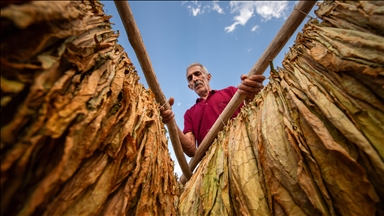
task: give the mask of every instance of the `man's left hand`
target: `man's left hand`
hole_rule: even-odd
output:
[[[265,80],[265,76],[261,75],[251,75],[249,78],[247,75],[243,74],[240,78],[241,78],[241,83],[242,84],[238,85],[238,90],[240,94],[246,95],[246,101],[252,100],[255,96],[257,94],[264,88],[263,81]]]

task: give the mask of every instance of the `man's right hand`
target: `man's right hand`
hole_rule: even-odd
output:
[[[165,125],[166,124],[174,118],[174,114],[172,110],[173,109],[165,110],[164,106],[163,106],[161,107],[160,108],[160,114],[162,118],[162,121]],[[170,97],[168,101],[169,104],[172,108],[172,106],[174,103],[174,98],[172,97]]]

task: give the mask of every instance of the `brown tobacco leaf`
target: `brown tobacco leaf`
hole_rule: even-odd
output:
[[[218,137],[209,149],[208,152],[209,157],[205,157],[200,163],[199,167],[203,167],[196,171],[189,182],[186,186],[186,190],[180,198],[180,204],[178,208],[178,213],[181,215],[235,215],[231,201],[229,191],[228,160],[227,162],[228,154],[228,146],[227,131],[223,131],[218,134]],[[222,143],[222,145],[214,144],[216,143]],[[193,185],[189,185],[189,183],[193,183]]]
[[[66,1],[58,2],[54,5],[47,4],[43,2],[37,1],[32,1],[21,5],[10,5],[2,10],[1,16],[8,19],[13,21],[15,26],[19,28],[25,28],[33,24],[44,21],[49,21],[57,19],[65,19],[69,20],[77,18],[85,12],[78,9],[81,5],[76,2]]]
[[[261,118],[266,122],[259,128],[260,137],[259,135],[258,146],[260,160],[265,176],[271,198],[273,201],[278,203],[285,212],[290,212],[290,214],[304,215],[310,212],[314,215],[318,214],[317,210],[310,204],[309,200],[300,184],[298,171],[303,169],[303,162],[300,156],[300,152],[294,139],[290,133],[289,128],[290,127],[288,117],[288,109],[284,99],[280,97],[281,93],[277,86],[274,92],[276,96],[273,96],[272,92],[268,92],[264,99],[264,107],[260,111]],[[312,198],[317,195],[311,194]]]
[[[373,210],[374,208],[375,202],[379,201],[372,187],[367,179],[364,170],[348,154],[343,148],[333,141],[332,135],[327,130],[331,131],[330,126],[326,127],[322,125],[324,120],[320,121],[311,112],[308,108],[298,101],[292,93],[290,93],[290,99],[294,102],[300,113],[305,118],[308,125],[302,125],[301,128],[306,136],[305,137],[306,143],[311,143],[308,146],[322,173],[322,177],[326,183],[328,189],[333,197],[334,202],[334,206],[338,211],[344,215],[352,214],[363,215],[372,215],[375,211],[367,212],[363,212],[360,210]],[[318,140],[313,140],[314,135],[310,133],[315,133],[319,137]],[[325,102],[321,98],[317,103],[319,104]],[[325,147],[320,146],[320,142],[324,143]],[[352,203],[359,203],[360,207]],[[361,188],[361,191],[357,191],[356,188]],[[341,171],[344,175],[338,175]],[[309,130],[314,130],[315,132],[307,131]],[[352,208],[353,204],[357,208]],[[344,206],[349,206],[349,208],[344,208]],[[299,121],[303,124],[303,120]],[[332,150],[328,152],[326,149]]]
[[[325,1],[315,12],[318,17],[325,21],[326,24],[335,27],[342,29],[350,29],[357,30],[361,32],[371,32],[380,35],[384,35],[384,25],[380,17],[384,15],[384,4],[380,1],[354,1],[348,2],[337,1],[330,3],[330,1]]]
[[[384,193],[382,183],[384,176],[384,155],[382,142],[384,133],[383,74],[384,63],[383,54],[383,36],[379,21],[383,16],[382,3],[362,1],[326,1],[319,4],[318,12],[325,21],[310,20],[296,39],[296,43],[287,54],[283,62],[283,67],[277,70],[271,69],[270,82],[236,118],[230,121],[226,127],[219,135],[182,193],[179,205],[180,215],[198,214],[215,215],[206,210],[213,206],[218,209],[232,208],[229,212],[240,215],[380,215],[384,212],[383,205]],[[220,191],[221,176],[228,176],[228,184],[221,191],[226,194],[229,192],[229,204],[225,204],[216,196]],[[222,154],[220,149],[228,149],[228,154]],[[217,167],[227,167],[220,172],[216,172]]]
[[[312,40],[310,44],[306,42],[304,45],[309,48],[310,55],[318,62],[326,68],[336,72],[347,73],[355,77],[377,94],[379,97],[383,98],[384,92],[382,87],[384,84],[384,68],[384,59],[381,54],[384,50],[383,41],[382,36],[377,36],[372,34],[348,30],[320,27],[315,27],[311,24],[306,31],[312,31],[308,34],[304,34],[306,39]],[[326,31],[320,35],[316,31]],[[343,39],[347,42],[342,43]]]
[[[384,150],[382,143],[384,131],[383,117],[383,104],[381,99],[382,95],[379,93],[384,89],[380,86],[384,79],[382,73],[383,64],[378,61],[375,62],[375,57],[370,60],[366,57],[361,57],[374,63],[365,65],[358,61],[351,63],[336,58],[335,62],[343,61],[343,67],[338,67],[337,71],[330,70],[322,65],[329,65],[328,58],[319,58],[319,56],[315,56],[314,60],[309,61],[314,68],[304,68],[304,71],[309,71],[309,73],[316,74],[319,70],[335,83],[329,82],[325,82],[324,86],[328,89],[322,93],[333,92],[326,97],[333,97],[336,105],[345,113],[348,118],[343,118],[343,121],[335,120],[335,126],[342,122],[351,121],[355,126],[339,126],[339,128],[350,128],[346,131],[342,132],[347,137],[351,135],[346,135],[355,128],[361,132],[358,138],[349,137],[350,141],[361,147],[361,150],[366,152],[361,158],[369,157],[371,162],[367,163],[366,159],[359,161],[366,169],[371,180],[377,189],[381,197],[384,197],[383,189],[378,182],[384,178],[383,165]],[[368,56],[373,51],[373,57],[377,51],[381,49],[379,45],[376,50],[369,45],[376,42],[368,41],[365,34],[355,40],[354,44],[356,48],[355,50],[359,52],[356,56],[363,56],[366,52]],[[367,68],[374,73],[366,73],[364,79],[360,79],[362,75],[356,76],[356,70],[359,74],[361,68]],[[304,47],[300,47],[300,51],[304,54],[302,59],[307,59]],[[326,50],[323,45],[315,44],[320,49]],[[354,65],[352,69],[346,69],[344,73],[341,69],[350,67]],[[375,68],[375,63],[380,63],[382,65]],[[380,41],[379,37],[375,35],[376,41]],[[308,51],[310,54],[313,49],[309,47],[311,51]],[[305,66],[301,62],[300,67]],[[318,80],[320,76],[316,75],[318,79],[311,80]],[[338,90],[339,86],[344,88]],[[349,58],[346,55],[343,59]],[[371,78],[371,74],[376,78]],[[371,142],[368,145],[367,141]],[[326,108],[327,106],[321,106]],[[349,93],[350,95],[344,93]]]
[[[108,156],[105,154],[95,154],[88,159],[78,171],[75,178],[71,178],[65,186],[61,192],[51,203],[47,208],[46,215],[62,215],[65,210],[72,204],[76,202],[76,198],[90,186],[95,183],[97,179],[101,174],[105,168],[108,162]]]
[[[303,74],[309,73],[318,80],[323,79],[325,82],[321,86],[325,89],[321,92],[324,92],[327,98],[331,99],[348,117],[358,129],[362,131],[367,138],[373,145],[381,158],[384,158],[384,152],[380,147],[381,140],[384,140],[384,123],[383,121],[384,117],[383,112],[377,111],[384,108],[384,103],[380,101],[376,95],[370,90],[352,77],[346,76],[335,81],[339,77],[337,73],[332,73],[332,76],[327,76],[332,79],[332,81],[327,78],[322,76],[321,74],[328,74],[329,72],[319,64],[307,57],[305,57],[306,54],[301,56],[302,58],[298,59],[293,66]],[[377,127],[365,127],[365,125],[377,125]]]
[[[327,81],[320,84],[327,90],[323,93],[331,93],[326,97],[332,98],[339,108],[344,111],[344,112],[357,128],[362,131],[372,145],[379,154],[382,159],[383,157],[382,141],[384,138],[383,118],[384,119],[382,108],[383,110],[384,106],[383,103],[378,99],[376,95],[361,83],[348,75],[335,73],[324,68],[303,53],[300,59],[297,59],[294,66],[304,74],[311,74],[315,79],[311,80],[319,80],[323,79]],[[363,161],[358,161],[367,171],[367,173],[372,183],[381,195],[383,193],[383,188],[379,186],[382,176],[382,172],[373,171],[371,162],[368,163]],[[350,144],[344,144],[345,148],[354,159],[358,159],[358,150],[350,147]],[[377,125],[374,127],[367,127],[367,125]],[[365,153],[361,157],[366,158]],[[345,143],[345,141],[340,142]]]
[[[118,35],[111,30],[109,19],[102,11],[102,6],[99,2],[79,1],[67,2],[31,2],[16,6],[3,7],[1,12],[4,24],[10,31],[2,31],[1,52],[2,95],[1,156],[1,201],[1,215],[141,215],[145,214],[160,215],[176,215],[178,187],[167,145],[164,126],[161,122],[154,95],[140,84],[138,75],[123,48],[116,43]],[[27,43],[14,42],[21,34]]]
[[[269,142],[273,145],[281,145],[282,143],[286,143],[285,151],[282,151],[278,156],[289,153],[290,156],[295,156],[283,163],[285,164],[294,163],[296,168],[290,171],[295,174],[290,176],[295,180],[290,182],[296,184],[285,188],[297,188],[290,192],[290,194],[296,193],[293,198],[299,205],[306,214],[309,214],[308,209],[312,214],[333,215],[332,205],[326,205],[326,199],[329,203],[329,197],[323,184],[319,173],[316,167],[318,167],[309,153],[305,142],[301,136],[302,132],[301,132],[295,119],[297,113],[287,102],[286,97],[284,94],[285,90],[282,88],[285,84],[285,80],[279,80],[275,79],[270,81],[274,96],[274,100],[270,100],[269,103],[274,101],[279,109],[280,121],[272,121],[277,125],[273,128],[281,127],[279,131],[285,131],[278,136],[274,136],[266,133],[270,130],[264,130],[264,136],[271,137],[274,139],[279,138],[283,141],[279,142]],[[261,108],[265,109],[263,115],[268,116],[270,108],[271,107],[266,105]],[[301,98],[306,101],[309,102],[305,95],[301,94]],[[263,146],[261,136],[258,142],[260,146]],[[283,185],[288,184],[282,182],[289,178],[280,179]],[[320,194],[319,187],[322,190],[324,197]],[[284,211],[284,204],[279,205]],[[273,96],[268,92],[267,94],[272,98]],[[289,75],[283,77],[289,79]],[[264,166],[270,166],[267,162]],[[301,189],[304,193],[300,195]],[[311,166],[316,168],[311,170]],[[314,206],[312,207],[309,203],[310,203]],[[295,89],[293,86],[291,89]],[[275,147],[274,149],[279,149]]]
[[[236,215],[270,215],[266,199],[260,182],[258,166],[255,155],[250,143],[243,118],[238,117],[233,123],[234,125],[229,133],[228,154],[228,165],[229,169],[228,172],[230,187],[230,192],[234,209]]]

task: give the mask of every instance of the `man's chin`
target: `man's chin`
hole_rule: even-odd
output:
[[[196,92],[204,90],[204,86],[203,85],[199,85],[195,87],[194,90]]]
[[[202,87],[198,87],[194,89],[195,93],[199,95],[204,92],[204,88]]]

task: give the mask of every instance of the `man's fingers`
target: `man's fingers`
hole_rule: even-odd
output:
[[[167,123],[174,118],[174,113],[172,112],[168,115],[164,115],[163,117],[163,121],[162,119],[163,123]]]
[[[171,105],[169,106],[173,106],[174,102],[174,98],[172,97],[170,97],[168,101],[168,103]]]
[[[161,112],[162,120],[164,123],[168,122],[169,120],[173,118],[174,115],[172,111],[170,110],[166,110]]]
[[[267,78],[265,76],[261,75],[252,75],[248,78],[251,80],[258,82],[262,82]]]
[[[265,79],[265,76],[261,75],[252,75],[248,77],[247,75],[242,75],[240,76],[241,80],[241,84],[238,86],[238,90],[240,94],[245,95],[247,99],[251,99],[255,97],[255,95],[259,93],[264,87],[262,83]]]
[[[262,82],[255,81],[253,80],[247,79],[242,81],[240,86],[239,87],[240,89],[252,91],[251,89],[254,88],[262,88],[264,87],[262,83]]]
[[[256,88],[262,88],[264,87],[262,83],[265,79],[265,76],[261,75],[252,75],[249,77],[245,76],[247,75],[243,75],[239,78],[241,78],[241,84],[240,86],[244,87],[243,88],[247,87]],[[246,90],[245,88],[244,90]]]
[[[265,76],[261,75],[252,75],[248,77],[248,76],[244,74],[240,76],[240,77],[242,81],[246,80],[250,80],[258,82],[263,82],[266,78]]]
[[[239,85],[238,88],[240,92],[239,93],[243,94],[252,93],[254,94],[260,92],[263,87],[263,85],[261,84],[256,86],[255,86]]]
[[[164,110],[166,109],[164,108],[166,107],[162,106],[160,108],[160,114],[162,118],[162,122],[166,124],[167,123],[174,118],[175,115],[174,114],[172,110],[173,109]],[[168,100],[168,102],[172,109],[172,106],[174,103],[174,98],[172,97],[171,96]]]
[[[243,80],[247,79],[247,75],[244,74],[240,76],[240,79]]]
[[[170,105],[170,109],[171,109],[174,103],[174,98],[172,97],[171,96],[168,100],[168,104]],[[165,110],[164,105],[166,104],[164,104],[160,106],[160,111],[163,112]]]
[[[245,91],[240,89],[238,90],[240,94],[244,95],[248,98],[254,98],[256,94],[257,94],[261,91],[260,87],[259,89],[253,89],[251,93],[251,91]]]

